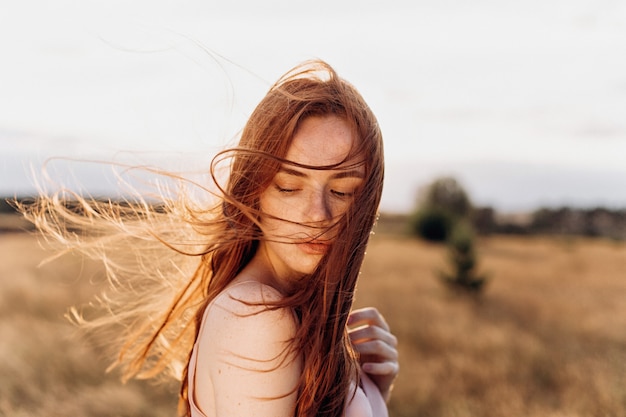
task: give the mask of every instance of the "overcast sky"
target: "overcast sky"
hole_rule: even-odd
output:
[[[626,2],[617,0],[440,1],[253,1],[160,0],[120,1],[35,1],[3,2],[0,8],[0,193],[19,193],[28,188],[27,165],[50,155],[96,157],[119,151],[135,151],[210,159],[212,153],[229,143],[271,83],[300,60],[318,57],[326,60],[361,91],[379,118],[385,137],[388,176],[382,209],[404,212],[412,207],[417,189],[435,177],[452,173],[464,184],[477,204],[488,204],[507,211],[527,210],[540,205],[568,204],[626,206]],[[85,182],[99,181],[85,175]]]

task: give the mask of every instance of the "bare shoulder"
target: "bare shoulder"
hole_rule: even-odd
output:
[[[267,285],[254,281],[244,281],[226,288],[216,299],[213,303],[224,307],[234,309],[235,312],[243,313],[257,311],[263,306],[266,307],[281,300],[282,296],[276,289]]]
[[[297,394],[297,387],[302,370],[301,356],[292,349],[292,341],[296,332],[296,319],[290,308],[277,308],[272,304],[281,300],[281,294],[271,287],[255,282],[245,282],[228,287],[210,304],[205,313],[203,325],[198,338],[194,395],[203,410],[215,410],[207,414],[230,416],[268,416],[293,415]]]
[[[272,304],[281,300],[281,294],[273,288],[257,282],[245,282],[230,287],[221,293],[208,308],[205,314],[203,328],[199,336],[202,351],[212,351],[216,358],[226,354],[232,359],[236,357],[262,362],[276,359],[286,352],[286,347],[295,335],[296,329],[295,317],[290,308],[278,308]]]

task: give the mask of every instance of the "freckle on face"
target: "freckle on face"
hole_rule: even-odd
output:
[[[352,169],[350,165],[353,161],[346,161],[353,146],[354,138],[352,130],[345,120],[336,116],[308,117],[300,124],[285,158],[298,164],[315,166],[342,165],[336,169],[327,170],[309,169],[285,164],[271,186],[262,193],[260,201],[261,211],[269,215],[262,219],[262,228],[266,239],[262,244],[274,270],[279,271],[286,276],[311,273],[315,269],[327,247],[321,247],[333,241],[331,225],[347,208],[351,197],[345,197],[342,192],[349,195],[362,180],[363,168]]]

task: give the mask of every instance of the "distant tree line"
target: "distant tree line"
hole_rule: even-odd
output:
[[[0,198],[0,214],[10,214],[15,212],[15,211],[14,207],[9,204],[8,199],[4,198]]]
[[[443,177],[435,180],[422,190],[415,209],[411,215],[409,221],[413,233],[428,240],[445,242],[450,237],[456,221],[460,219],[471,224],[476,233],[481,235],[496,234],[515,234],[519,235],[546,234],[571,235],[595,237],[607,237],[626,241],[626,209],[610,209],[601,207],[584,209],[567,207],[553,208],[541,208],[529,213],[517,215],[505,215],[498,213],[493,207],[474,207],[468,194],[458,181],[451,177]]]
[[[497,213],[490,207],[475,209],[472,215],[472,221],[479,234],[549,234],[597,237],[608,237],[613,239],[626,240],[626,209],[610,209],[599,207],[586,209],[565,207],[555,208],[541,208],[534,211],[524,218],[499,218]]]

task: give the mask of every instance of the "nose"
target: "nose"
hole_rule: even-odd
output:
[[[311,222],[324,222],[330,219],[332,216],[330,204],[328,197],[324,191],[320,190],[311,193],[309,197],[307,206],[304,213],[306,219]]]

